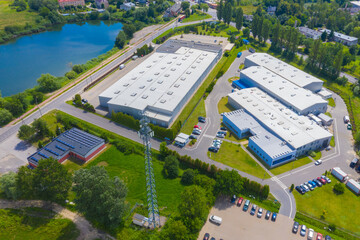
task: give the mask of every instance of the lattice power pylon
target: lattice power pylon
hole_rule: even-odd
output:
[[[146,183],[147,193],[147,199],[149,216],[148,217],[149,227],[155,228],[160,226],[160,219],[157,198],[155,180],[153,170],[151,152],[151,145],[150,141],[151,137],[155,134],[149,126],[149,120],[143,113],[140,122],[140,129],[138,132],[139,137],[143,140],[145,159]]]

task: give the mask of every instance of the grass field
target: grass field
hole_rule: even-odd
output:
[[[234,111],[235,109],[229,104],[228,103],[228,97],[225,97],[221,98],[221,99],[218,104],[218,110],[219,114],[221,113]]]
[[[33,12],[28,12],[28,9],[24,11],[20,12],[17,12],[15,8],[13,9],[8,5],[13,3],[13,1],[11,0],[0,0],[0,30],[4,29],[5,26],[14,25],[24,25],[27,23],[35,23],[35,19],[37,15],[37,13]]]
[[[78,239],[79,231],[71,220],[55,217],[55,214],[51,211],[34,208],[25,208],[20,210],[10,209],[0,209],[0,239],[19,239],[17,240],[30,239],[46,240],[50,239],[67,240]]]
[[[315,160],[319,160],[322,156],[322,155],[321,151],[315,151],[316,156],[312,158]]]
[[[211,18],[211,15],[198,11],[196,12],[189,17],[182,20],[183,23],[197,21],[206,19]]]
[[[335,147],[335,139],[333,135],[330,142],[330,146],[332,147]]]
[[[269,178],[270,176],[254,159],[241,148],[240,144],[235,144],[224,141],[221,146],[219,152],[217,153],[208,152],[209,157],[214,160],[222,163],[239,170],[260,178]]]
[[[344,228],[356,233],[356,234],[360,234],[360,210],[358,207],[360,204],[360,197],[355,195],[354,193],[347,188],[345,189],[345,193],[340,195],[336,195],[333,191],[334,184],[338,182],[334,177],[330,176],[328,177],[332,180],[332,184],[327,184],[303,195],[301,195],[296,191],[293,192],[294,196],[296,200],[296,206],[298,211],[304,212],[317,218],[320,219],[323,214],[324,209],[326,212],[324,221],[335,224],[336,226]]]
[[[181,128],[181,132],[188,134],[191,134],[193,129],[193,126],[197,124],[198,122],[198,117],[201,116],[206,117],[205,103],[205,99],[201,99],[198,105],[194,110],[190,116],[185,123],[182,129]]]
[[[290,162],[275,168],[270,170],[274,175],[278,175],[291,170],[302,166],[312,162],[311,159],[305,156],[297,160],[293,161]]]
[[[336,106],[335,102],[333,98],[329,98],[328,101],[328,105],[332,107],[335,107]]]
[[[129,155],[125,155],[118,150],[115,146],[110,146],[108,149],[84,167],[99,166],[103,166],[108,172],[111,177],[117,176],[125,182],[128,188],[127,201],[133,206],[135,203],[146,204],[146,194],[145,163],[143,156],[133,154]],[[180,195],[184,187],[180,182],[180,178],[174,179],[167,179],[162,175],[163,162],[159,161],[153,156],[153,165],[156,185],[156,189],[158,196],[158,202],[161,215],[167,215],[176,212],[178,201],[179,203]],[[68,161],[65,165],[68,170],[76,170],[82,167],[72,162]]]

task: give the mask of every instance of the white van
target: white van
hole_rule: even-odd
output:
[[[344,116],[344,123],[348,123],[350,120],[348,116]]]
[[[209,219],[210,221],[218,225],[220,225],[222,222],[222,218],[219,217],[214,215],[211,215]]]
[[[126,67],[124,66],[126,65],[123,64],[119,65],[119,69],[122,70],[122,69]]]

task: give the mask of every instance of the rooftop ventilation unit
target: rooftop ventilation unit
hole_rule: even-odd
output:
[[[285,122],[281,121],[276,124],[280,125],[285,124],[283,123]]]
[[[150,82],[154,79],[148,79],[147,82]]]
[[[140,89],[144,89],[145,87],[145,85],[143,85],[138,88]]]
[[[155,91],[157,89],[155,87],[151,87],[150,89],[151,91]]]
[[[175,71],[177,69],[175,68],[171,68],[171,71]]]
[[[122,85],[125,87],[129,86],[129,83],[126,83]]]
[[[154,60],[153,63],[156,63],[157,61],[158,60]]]
[[[178,84],[175,84],[174,87],[177,88],[181,85]]]
[[[148,95],[144,95],[143,94],[142,99],[147,99],[148,97]]]
[[[191,74],[191,71],[187,71],[186,74]]]
[[[141,74],[142,74],[145,72],[143,71],[138,72]]]
[[[205,58],[201,57],[198,59],[202,60]]]
[[[114,94],[119,94],[120,93],[119,89],[118,91],[115,91]]]
[[[185,57],[189,57],[191,55],[188,54],[186,55],[185,56]]]
[[[161,73],[157,72],[153,75],[159,75]]]
[[[165,103],[167,101],[165,99],[161,99],[160,102],[161,103]]]
[[[168,95],[172,95],[174,93],[172,91],[168,91],[167,93]]]
[[[156,83],[161,84],[163,83],[163,80],[160,80]]]
[[[165,56],[161,55],[160,54],[159,58],[163,58]]]
[[[174,56],[173,59],[177,59],[177,56]]]
[[[131,78],[131,80],[136,80],[137,78],[138,77],[135,77]]]
[[[207,56],[208,54],[207,53],[203,53],[203,56]]]
[[[167,77],[171,76],[168,74],[163,75],[166,77]]]
[[[180,66],[181,65],[183,64],[180,62],[179,61],[176,65]]]
[[[170,61],[168,62],[166,63],[168,64],[172,64],[172,62]]]
[[[134,97],[138,94],[136,93],[132,93],[131,96]]]
[[[167,67],[161,67],[162,71],[163,70]]]
[[[150,68],[151,68],[151,65],[149,65],[145,67]]]
[[[184,81],[186,80],[186,77],[181,77],[181,80]]]
[[[192,69],[195,69],[197,67],[195,66],[191,66]]]

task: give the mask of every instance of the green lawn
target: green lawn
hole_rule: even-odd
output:
[[[325,112],[325,116],[326,115],[332,118],[332,114],[329,112]]]
[[[46,240],[50,239],[65,240],[77,239],[79,235],[79,231],[71,220],[61,218],[57,216],[51,211],[35,208],[25,208],[20,210],[12,209],[0,209],[0,239],[10,239],[17,240],[30,239],[41,239]]]
[[[198,11],[196,12],[189,17],[182,20],[183,23],[197,21],[206,19],[211,18],[211,15]]]
[[[330,146],[332,147],[335,147],[335,140],[333,135],[330,142]]]
[[[285,164],[278,167],[276,167],[270,170],[274,175],[278,175],[291,170],[302,166],[312,162],[311,159],[305,156],[297,160],[289,162]]]
[[[254,159],[241,148],[240,144],[235,144],[224,141],[222,144],[218,153],[208,152],[208,156],[212,159],[244,172],[248,173],[259,178],[270,178],[270,176]]]
[[[115,146],[111,146],[104,152],[84,167],[89,167],[97,165],[105,167],[111,177],[117,176],[121,179],[124,180],[128,188],[127,201],[131,204],[131,208],[135,203],[147,204],[146,193],[145,162],[144,157],[137,154],[125,155],[118,150]],[[160,161],[153,157],[153,165],[156,185],[156,189],[158,197],[158,202],[161,215],[167,215],[177,211],[177,205],[180,199],[180,194],[184,187],[180,182],[180,178],[174,179],[167,179],[162,175],[163,162]],[[65,165],[68,169],[72,169],[75,163]],[[81,167],[76,165],[75,169],[79,169]]]
[[[345,193],[341,195],[337,195],[333,192],[333,188],[334,184],[338,182],[333,176],[328,177],[332,180],[332,184],[327,184],[303,195],[301,195],[296,191],[293,192],[294,196],[296,200],[296,206],[298,211],[304,212],[317,218],[320,219],[324,209],[326,212],[325,218],[324,220],[335,225],[349,230],[356,233],[356,234],[360,234],[360,209],[357,207],[360,206],[360,197],[356,195],[346,187]]]
[[[205,103],[204,99],[201,99],[198,105],[191,114],[190,116],[185,123],[182,129],[181,128],[181,132],[188,134],[191,134],[193,129],[193,126],[197,124],[198,122],[198,117],[201,116],[206,117]]]
[[[329,98],[328,101],[328,105],[332,107],[335,107],[336,106],[335,102],[333,98]]]
[[[228,102],[228,97],[226,96],[227,97],[222,97],[218,104],[218,110],[219,114],[221,113],[234,111],[235,110]]]
[[[322,155],[321,151],[315,151],[316,156],[312,158],[315,160],[319,160],[322,156]]]
[[[27,10],[21,12],[17,12],[15,8],[13,9],[8,5],[13,3],[13,1],[11,0],[0,0],[0,30],[4,29],[5,26],[14,25],[25,25],[26,23],[35,24],[35,18],[39,15],[35,12],[28,12],[29,8],[28,6]]]

